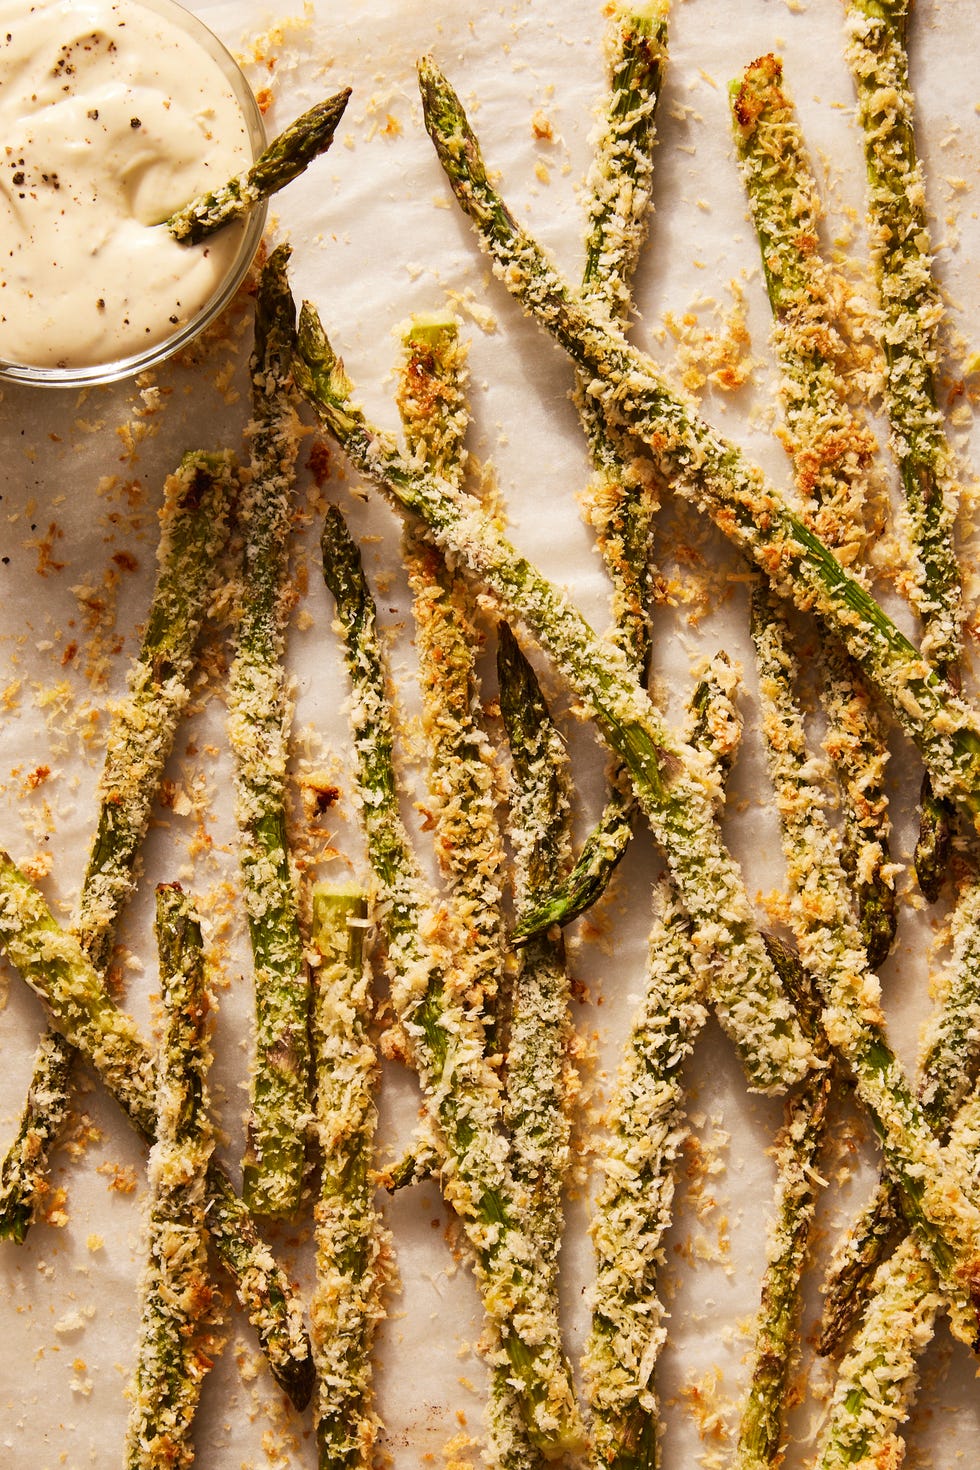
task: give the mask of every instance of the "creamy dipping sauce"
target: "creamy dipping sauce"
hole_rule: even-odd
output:
[[[228,77],[207,50],[180,25],[132,0],[0,0],[0,359],[42,367],[86,367],[133,356],[167,339],[197,315],[229,272],[240,249],[243,226],[231,225],[196,247],[180,246],[160,222],[198,193],[217,187],[253,160],[249,127]]]

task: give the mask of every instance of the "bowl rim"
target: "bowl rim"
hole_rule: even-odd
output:
[[[238,250],[230,267],[213,292],[192,317],[166,337],[134,353],[105,362],[69,367],[32,364],[0,357],[0,382],[35,385],[50,388],[81,388],[117,382],[134,376],[169,359],[196,339],[232,300],[250,269],[261,245],[268,212],[268,200],[262,200],[248,211]],[[268,138],[260,106],[243,70],[222,41],[198,14],[174,0],[117,0],[122,5],[146,9],[168,18],[194,38],[211,56],[230,83],[242,113],[252,147],[253,161],[265,148]]]

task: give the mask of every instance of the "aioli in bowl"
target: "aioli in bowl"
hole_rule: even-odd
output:
[[[161,222],[196,194],[215,187],[250,164],[265,143],[261,115],[246,82],[230,56],[200,21],[171,0],[0,0],[0,376],[49,384],[109,381],[136,372],[183,346],[228,301],[247,270],[261,237],[265,211],[260,207],[244,222],[230,225],[196,247],[179,244]]]

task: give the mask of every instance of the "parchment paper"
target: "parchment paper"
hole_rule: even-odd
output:
[[[200,1],[194,5],[271,97],[270,134],[318,97],[349,83],[355,92],[333,150],[273,203],[271,237],[292,243],[295,294],[314,299],[371,415],[393,430],[394,329],[412,312],[455,306],[471,345],[473,458],[491,470],[515,540],[602,629],[608,621],[607,586],[575,501],[588,477],[567,362],[494,281],[449,193],[421,124],[413,62],[431,50],[463,97],[510,203],[575,278],[581,268],[581,192],[595,107],[604,90],[601,4],[531,0],[489,4],[372,0],[288,10]],[[241,446],[250,325],[242,302],[219,335],[142,381],[81,394],[5,388],[0,405],[0,659],[0,819],[4,845],[35,873],[59,916],[69,921],[84,868],[109,702],[121,692],[151,584],[162,481],[187,447]],[[861,154],[837,0],[677,0],[656,167],[656,211],[636,287],[635,339],[702,395],[704,412],[788,487],[787,457],[776,437],[767,305],[730,141],[725,87],[741,66],[770,49],[782,54],[826,200],[825,242],[866,295]],[[142,1149],[92,1076],[85,1072],[69,1149],[59,1151],[49,1215],[22,1247],[0,1247],[0,1463],[16,1470],[120,1464],[135,1343],[145,1181]],[[664,1269],[671,1330],[659,1380],[667,1422],[665,1470],[728,1462],[757,1295],[772,1178],[768,1155],[782,1104],[747,1094],[729,1045],[713,1027],[700,1042],[689,1075],[694,1134]],[[127,1004],[148,1032],[158,1020],[151,921],[153,883],[177,877],[202,901],[218,974],[214,1083],[224,1158],[237,1170],[250,1043],[251,973],[239,909],[223,694],[226,647],[215,631],[192,717],[182,730],[144,856],[142,885],[120,932]],[[345,679],[315,552],[321,497],[336,497],[349,514],[377,588],[408,735],[401,752],[407,814],[426,799],[416,724],[409,608],[394,517],[333,452],[329,480],[318,488],[302,451],[290,667],[295,682],[294,773],[335,779],[342,799],[320,825],[296,821],[306,879],[368,875],[351,798]],[[483,1388],[479,1304],[434,1185],[386,1202],[399,1279],[379,1343],[378,1393],[386,1453],[397,1468],[479,1461]],[[919,0],[913,26],[913,74],[940,279],[950,302],[946,383],[967,487],[977,452],[969,362],[980,318],[977,156],[980,133],[976,12],[971,0]],[[722,646],[745,664],[742,709],[749,726],[724,826],[754,898],[781,889],[782,863],[754,721],[755,690],[745,638],[745,575],[713,529],[666,508],[674,605],[658,612],[653,687],[676,719],[696,657]],[[598,1117],[640,987],[656,852],[641,831],[601,909],[571,935],[583,1088],[578,1124],[583,1139]],[[205,1470],[314,1465],[310,1419],[291,1413],[270,1381],[247,1324],[230,1310],[227,1347],[204,1387],[197,1444]],[[910,1464],[968,1464],[979,1424],[973,1360],[940,1323],[910,1439]],[[893,1038],[911,1067],[946,904],[924,911],[903,871],[899,944],[881,979]],[[876,1162],[867,1124],[845,1103],[836,1115],[816,1247],[821,1260],[867,1190]],[[0,1018],[0,1145],[13,1135],[43,1014],[14,972],[3,971],[7,1000]],[[589,1156],[585,1148],[570,1197],[563,1267],[569,1353],[577,1357],[587,1328]],[[581,833],[599,811],[606,757],[539,658],[573,753]],[[410,1077],[394,1064],[385,1068],[380,1160],[391,1160],[409,1139],[419,1100]],[[898,736],[892,762],[899,859],[907,861],[919,766]],[[820,1371],[789,1423],[788,1467],[812,1453],[829,1376]],[[305,1292],[310,1284],[310,1218],[272,1236]],[[725,391],[710,378],[722,339],[750,370],[739,391]],[[812,1334],[818,1301],[811,1290],[802,1332]]]

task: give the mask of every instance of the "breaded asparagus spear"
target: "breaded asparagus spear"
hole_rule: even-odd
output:
[[[796,483],[812,525],[846,565],[858,563],[866,534],[862,521],[864,485],[875,455],[875,439],[847,402],[831,280],[819,248],[820,201],[793,104],[785,89],[781,61],[769,54],[753,62],[731,89],[736,148],[759,245],[773,321],[772,338],[781,371],[780,389]],[[896,928],[895,895],[889,856],[889,824],[884,779],[887,751],[879,721],[859,671],[834,636],[822,628],[820,655],[823,667],[822,699],[830,723],[825,745],[833,763],[841,795],[845,844],[843,859],[855,893],[855,901],[872,968],[882,963],[890,951]]]
[[[942,1300],[934,1270],[922,1256],[913,1237],[909,1236],[877,1270],[864,1321],[840,1369],[817,1463],[819,1470],[838,1470],[849,1465],[900,1465],[904,1455],[898,1428],[909,1414],[917,1386],[917,1359],[933,1335],[933,1325]]]
[[[530,1229],[544,1254],[555,1283],[563,1222],[561,1198],[570,1158],[570,1136],[565,1081],[571,1025],[569,1014],[570,984],[561,936],[538,935],[522,950],[512,998],[507,1063],[506,1116],[513,1147],[515,1180],[528,1193]],[[546,891],[567,866],[570,854],[567,749],[552,721],[534,671],[506,622],[498,625],[497,667],[500,708],[512,761],[509,832],[513,856],[513,879],[517,917]]]
[[[954,470],[937,393],[940,365],[939,334],[944,310],[932,271],[931,248],[922,171],[915,152],[914,104],[909,85],[906,34],[910,8],[907,0],[847,0],[847,59],[854,78],[865,150],[871,247],[879,293],[882,344],[886,362],[886,404],[917,557],[919,606],[927,630],[922,647],[940,672],[948,672],[959,657],[962,614],[960,579],[953,543],[955,517]]]
[[[658,885],[641,1006],[633,1020],[608,1111],[609,1129],[599,1156],[600,1185],[590,1226],[596,1258],[591,1327],[583,1362],[591,1420],[594,1464],[602,1470],[652,1470],[659,1462],[659,1404],[653,1376],[666,1335],[664,1309],[656,1290],[665,1232],[672,1222],[676,1165],[688,1131],[684,1116],[682,1071],[708,1015],[705,970],[696,964],[690,922],[667,879]],[[715,766],[721,791],[737,747],[742,727],[733,701],[735,673],[723,653],[702,674],[692,696],[688,715],[690,740]]]
[[[928,1024],[919,1069],[918,1096],[924,1112],[940,1139],[945,1139],[955,1114],[975,1083],[980,1065],[980,880],[973,878],[965,886],[950,920],[952,943],[941,994],[945,997]],[[883,1179],[835,1257],[825,1287],[818,1352],[833,1353],[850,1330],[868,1298],[876,1270],[903,1228],[900,1199],[891,1181]]]
[[[483,724],[475,659],[484,639],[477,625],[475,598],[465,576],[450,568],[442,552],[428,541],[423,528],[407,522],[402,540],[413,601],[425,725],[431,748],[429,786],[435,798],[435,846],[449,887],[447,919],[453,931],[456,985],[467,988],[472,1011],[486,1027],[486,1053],[496,1052],[502,1041],[504,938],[501,910],[504,849],[496,813],[497,793],[490,746]],[[402,336],[404,356],[399,379],[398,403],[409,451],[429,468],[462,487],[465,461],[464,438],[468,417],[465,395],[465,360],[453,317],[415,316]],[[546,1180],[537,1179],[540,1159],[526,1125],[532,1116],[553,1135],[564,1120],[551,1067],[526,1072],[528,1014],[527,970],[522,966],[509,991],[507,1093],[515,1116],[511,1136],[516,1186],[526,1191],[528,1228],[545,1258],[555,1316],[558,1310],[555,1273],[560,1227],[561,1152],[550,1160]],[[542,1459],[523,1422],[507,1353],[499,1343],[488,1349],[491,1373],[487,1415],[490,1453],[503,1470],[524,1470]],[[564,1063],[564,1013],[559,1002],[557,1033],[544,1039],[548,1058],[557,1043]],[[506,713],[509,685],[501,678],[501,704]],[[558,1177],[558,1201],[549,1187]],[[538,1191],[549,1195],[548,1209]]]
[[[476,140],[459,100],[428,57],[419,66],[426,123],[454,193],[472,220],[504,284],[551,333],[588,377],[590,393],[599,399],[608,418],[635,433],[648,448],[660,472],[676,491],[712,516],[719,528],[765,572],[780,594],[825,618],[890,706],[900,726],[919,747],[940,793],[954,796],[974,824],[980,816],[980,722],[975,712],[950,690],[859,581],[847,573],[829,549],[737,447],[724,439],[669,387],[651,359],[628,345],[613,324],[571,290],[535,241],[517,223],[490,182]]]
[[[172,236],[181,243],[193,246],[234,220],[240,219],[259,203],[276,193],[303,172],[313,160],[329,148],[350,96],[350,88],[316,105],[290,124],[263,152],[251,166],[216,190],[198,196],[169,217],[164,224]]]
[[[914,561],[914,597],[924,625],[923,650],[941,676],[957,686],[963,615],[961,580],[955,549],[957,490],[953,458],[937,396],[940,365],[939,337],[944,309],[932,271],[931,247],[922,170],[916,154],[913,100],[909,84],[906,33],[911,6],[907,0],[848,0],[847,15],[848,45],[845,52],[855,83],[866,160],[869,236],[879,299],[879,335],[885,361],[885,402],[891,430],[891,445],[899,470]],[[936,899],[946,872],[951,841],[949,804],[937,799],[927,778],[923,785],[915,866],[924,895]]]
[[[393,735],[373,606],[356,548],[338,510],[328,507],[322,535],[324,577],[334,597],[354,694],[351,711],[363,821],[387,943],[393,1005],[409,1037],[429,1114],[439,1126],[444,1157],[442,1181],[446,1198],[458,1215],[473,1247],[477,1278],[488,1317],[499,1334],[530,1441],[548,1455],[580,1448],[582,1431],[541,1255],[526,1227],[500,1123],[497,1081],[484,1052],[482,1017],[473,1017],[467,993],[458,989],[449,955],[441,951],[427,891],[399,815],[392,757]]]
[[[667,0],[636,4],[620,0],[610,9],[606,44],[609,66],[609,94],[586,183],[588,198],[583,293],[625,323],[631,305],[631,281],[646,232],[650,206],[655,120],[667,55]],[[588,442],[592,472],[583,507],[612,583],[613,633],[637,672],[645,671],[649,656],[650,543],[658,498],[649,464],[612,435],[581,380],[574,395]],[[637,805],[622,770],[613,776],[611,791],[596,827],[590,832],[568,877],[516,923],[512,937],[519,942],[555,923],[566,925],[588,909],[602,894],[629,841]]]
[[[153,1056],[132,1020],[116,1006],[78,940],[60,928],[37,891],[5,853],[0,853],[0,949],[44,1003],[53,1025],[90,1062],[146,1142],[153,1142],[156,1126]],[[312,1360],[299,1306],[286,1276],[258,1234],[252,1219],[222,1168],[212,1160],[208,1168],[208,1224],[212,1241],[233,1278],[238,1298],[257,1333],[275,1379],[299,1409],[308,1403],[313,1384]]]
[[[649,941],[643,1004],[633,1023],[608,1114],[616,1125],[599,1158],[600,1185],[590,1228],[596,1255],[596,1274],[592,1292],[592,1326],[583,1360],[595,1463],[599,1470],[653,1470],[659,1463],[659,1400],[654,1381],[655,1366],[666,1338],[665,1310],[656,1289],[663,1239],[672,1221],[676,1166],[689,1128],[684,1117],[682,1069],[708,1016],[704,993],[705,977],[692,968],[691,922],[668,882],[660,885]]]
[[[311,939],[320,959],[314,970],[313,1045],[316,1080],[315,1124],[322,1160],[320,1194],[316,1209],[316,1282],[310,1304],[311,1338],[318,1379],[314,1407],[319,1470],[370,1470],[380,1424],[373,1406],[371,1348],[375,1327],[385,1314],[382,1300],[388,1239],[374,1205],[375,1183],[371,1167],[377,1116],[375,1097],[379,1059],[369,1033],[372,1007],[364,941],[368,921],[366,898],[358,890],[320,885],[314,889]]]
[[[253,420],[250,426],[250,477],[243,493],[240,515],[243,544],[239,618],[229,682],[229,736],[235,758],[235,812],[240,834],[240,870],[254,963],[256,1038],[243,1177],[244,1198],[254,1211],[288,1217],[298,1205],[305,1162],[305,1135],[310,1119],[308,1013],[309,993],[287,831],[288,698],[285,667],[286,626],[291,599],[289,552],[293,505],[293,472],[298,446],[298,424],[291,396],[291,365],[295,335],[295,310],[287,279],[288,246],[279,246],[264,265],[256,303],[255,343],[251,360]]]
[[[156,1131],[148,1166],[151,1191],[148,1236],[149,1256],[140,1284],[141,1311],[139,1343],[126,1445],[126,1470],[184,1470],[194,1462],[192,1427],[203,1379],[211,1365],[204,1335],[213,1300],[207,1261],[207,1171],[215,1142],[208,1114],[207,1075],[209,1064],[207,979],[200,923],[179,885],[162,885],[157,890],[156,928],[166,1028],[159,1054],[156,1082]]]
[[[570,1160],[570,1128],[567,1079],[571,1033],[570,984],[563,940],[555,931],[534,936],[520,953],[509,999],[504,1115],[511,1142],[515,1183],[526,1199],[527,1229],[541,1252],[549,1289],[558,1310],[558,1264],[564,1225],[563,1192]],[[520,918],[568,867],[570,856],[568,756],[561,734],[553,723],[534,672],[507,623],[498,624],[497,667],[500,711],[511,756],[508,832],[513,858],[512,877],[516,915]],[[520,1470],[540,1463],[531,1446],[520,1442],[515,1427],[507,1360],[493,1363],[488,1414],[494,1451],[508,1470]]]
[[[767,1229],[766,1259],[750,1357],[750,1378],[741,1409],[735,1460],[738,1470],[769,1470],[781,1461],[787,1388],[798,1353],[801,1282],[809,1250],[810,1233],[822,1183],[818,1164],[837,1072],[821,1027],[819,1004],[801,965],[783,972],[820,1061],[787,1103],[786,1116],[772,1151],[776,1169],[775,1198]],[[789,628],[763,584],[752,589],[751,630],[757,653],[761,721],[792,882],[798,884],[807,870],[807,840],[799,809],[809,799],[812,820],[823,829],[824,815],[819,792],[812,783],[796,686],[798,672],[791,654]],[[809,938],[820,925],[819,911],[810,911],[805,895],[792,913],[795,927]]]
[[[457,964],[467,968],[476,1009],[483,1003],[491,1031],[503,964],[504,929],[501,911],[504,856],[499,824],[492,748],[483,723],[476,661],[483,643],[473,593],[464,575],[451,567],[420,526],[405,524],[403,548],[412,594],[424,727],[429,747],[428,785],[436,806],[433,813],[436,854],[448,887],[449,917],[457,932]],[[467,423],[465,352],[452,314],[414,316],[403,331],[398,403],[409,452],[432,471],[461,486],[465,460],[464,439]]]
[[[99,813],[73,929],[97,970],[104,972],[110,962],[116,921],[134,886],[134,867],[180,718],[187,703],[195,646],[217,586],[221,553],[228,538],[230,513],[238,485],[236,464],[229,454],[188,453],[165,485],[157,578],[139,651],[129,672],[127,693],[113,711],[99,791]],[[0,1235],[23,1240],[46,1189],[50,1153],[70,1104],[71,1048],[55,1030],[42,1039],[18,1132],[0,1167]]]
[[[70,1112],[74,1051],[57,1031],[49,1028],[42,1036],[34,1057],[31,1076],[17,1131],[0,1166],[0,1238],[24,1241],[31,1226],[40,1216],[47,1191],[51,1156]]]
[[[327,340],[314,309],[308,302],[301,312],[296,380],[326,427],[357,465],[403,508],[424,518],[436,543],[451,551],[492,590],[503,612],[520,621],[543,643],[570,684],[588,702],[610,747],[628,767],[639,798],[670,863],[676,881],[695,923],[716,938],[718,953],[715,996],[721,1022],[729,1029],[755,1087],[783,1088],[803,1074],[811,1056],[762,943],[738,872],[717,832],[712,795],[696,757],[669,734],[653,705],[631,676],[622,651],[597,638],[570,601],[519,555],[478,502],[401,454],[392,440],[372,427],[351,400],[352,387]]]

